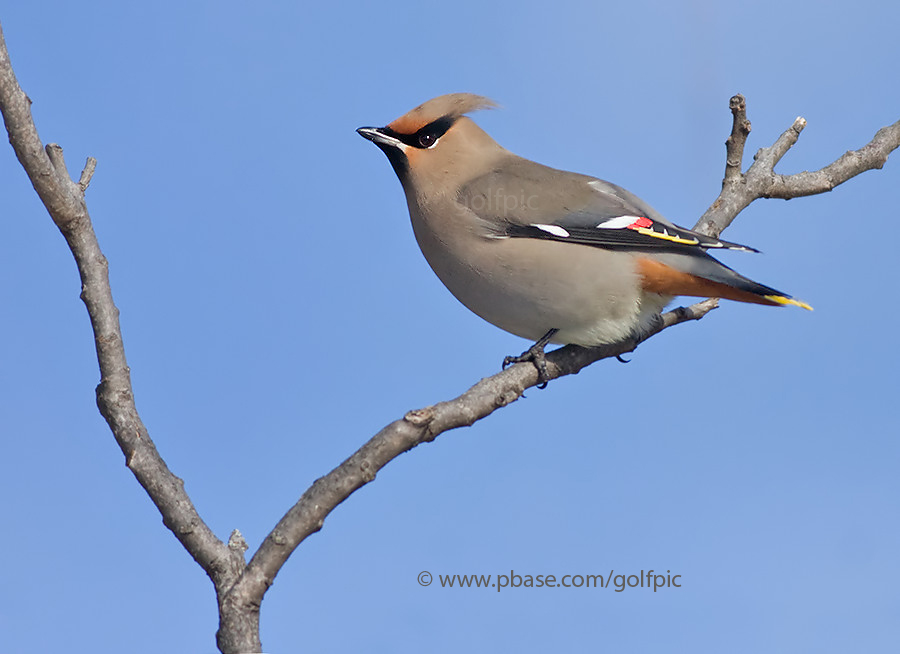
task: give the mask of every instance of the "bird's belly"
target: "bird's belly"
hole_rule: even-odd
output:
[[[431,267],[454,296],[477,315],[506,331],[527,339],[536,340],[552,329],[559,329],[552,342],[590,346],[619,341],[629,336],[661,308],[641,293],[633,255],[573,244],[517,238],[492,239],[468,234],[465,246],[456,243],[451,247],[435,239],[420,239],[420,245]]]

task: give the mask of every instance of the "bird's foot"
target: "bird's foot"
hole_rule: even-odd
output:
[[[537,388],[541,389],[546,388],[549,381],[549,374],[547,369],[546,356],[544,349],[552,337],[557,333],[558,329],[551,329],[527,350],[518,356],[505,356],[501,367],[505,370],[508,366],[520,363],[532,362],[538,373],[538,381]]]

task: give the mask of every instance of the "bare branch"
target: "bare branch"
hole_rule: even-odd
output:
[[[802,117],[797,117],[792,125],[783,133],[779,137],[773,145],[767,149],[761,149],[754,157],[755,161],[748,172],[754,170],[754,165],[763,169],[772,170],[794,144],[798,141],[800,134],[807,124],[807,121]]]
[[[92,325],[101,376],[97,391],[97,403],[125,457],[127,465],[160,511],[164,523],[219,587],[230,584],[243,566],[243,557],[235,557],[226,545],[217,538],[199,516],[184,488],[183,482],[170,471],[156,449],[136,409],[119,323],[119,313],[114,303],[108,277],[108,264],[99,246],[84,199],[84,190],[92,173],[95,161],[90,158],[79,183],[73,182],[66,171],[62,148],[54,143],[43,147],[31,115],[30,101],[17,83],[0,27],[0,106],[10,141],[20,162],[53,220],[62,233],[76,260],[82,283],[81,296],[87,308]]]
[[[254,555],[245,572],[230,594],[229,601],[249,606],[258,605],[279,570],[300,543],[321,528],[326,517],[356,490],[375,479],[377,472],[396,457],[422,443],[433,441],[440,434],[459,427],[469,426],[521,397],[524,391],[538,383],[538,374],[534,364],[526,363],[516,365],[480,381],[455,399],[409,412],[403,418],[388,425],[339,466],[313,484],[279,522]],[[709,299],[688,307],[682,307],[662,315],[656,325],[640,338],[597,348],[586,348],[568,345],[547,354],[549,379],[577,373],[583,368],[597,361],[631,352],[642,342],[668,328],[688,321],[699,320],[718,305],[718,300]]]
[[[771,198],[788,199],[827,192],[862,172],[883,167],[891,151],[900,146],[900,121],[892,125],[885,127],[878,131],[871,142],[859,150],[847,152],[834,162],[815,172],[803,172],[788,176],[774,175],[771,179],[771,184],[763,197]]]
[[[879,130],[868,144],[857,150],[848,152],[834,162],[815,172],[803,172],[791,175],[781,175],[774,172],[774,167],[797,141],[807,122],[801,116],[768,148],[761,149],[755,156],[755,160],[746,173],[737,176],[734,171],[742,169],[742,162],[733,160],[739,149],[744,148],[739,136],[743,133],[741,126],[746,119],[746,114],[734,105],[746,105],[740,95],[731,98],[731,106],[734,117],[732,135],[727,142],[727,158],[725,179],[720,195],[697,222],[694,229],[711,236],[719,236],[743,209],[756,199],[763,198],[791,199],[826,192],[863,172],[883,166],[891,152],[900,147],[900,121]]]
[[[731,98],[729,103],[733,118],[732,132],[726,141],[726,165],[723,183],[723,187],[740,179],[742,171],[742,166],[744,147],[748,136],[751,130],[751,124],[746,115],[746,103],[743,95],[737,94]]]
[[[81,189],[82,194],[86,191],[89,185],[96,168],[97,160],[93,157],[88,157],[85,166],[82,171],[78,184]]]
[[[62,182],[64,183],[69,180],[62,148],[58,144],[52,143],[45,146],[45,151],[56,174],[60,177]]]

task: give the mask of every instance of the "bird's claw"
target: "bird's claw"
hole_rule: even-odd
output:
[[[516,356],[506,356],[503,361],[502,368],[505,369],[509,366],[514,364],[532,362],[538,373],[538,381],[537,388],[542,389],[547,387],[550,377],[548,372],[544,348],[543,344],[536,343],[520,355]]]

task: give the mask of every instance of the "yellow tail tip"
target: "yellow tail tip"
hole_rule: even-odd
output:
[[[772,295],[766,295],[764,298],[780,305],[793,305],[813,312],[813,307],[807,303],[791,298],[782,296]]]

